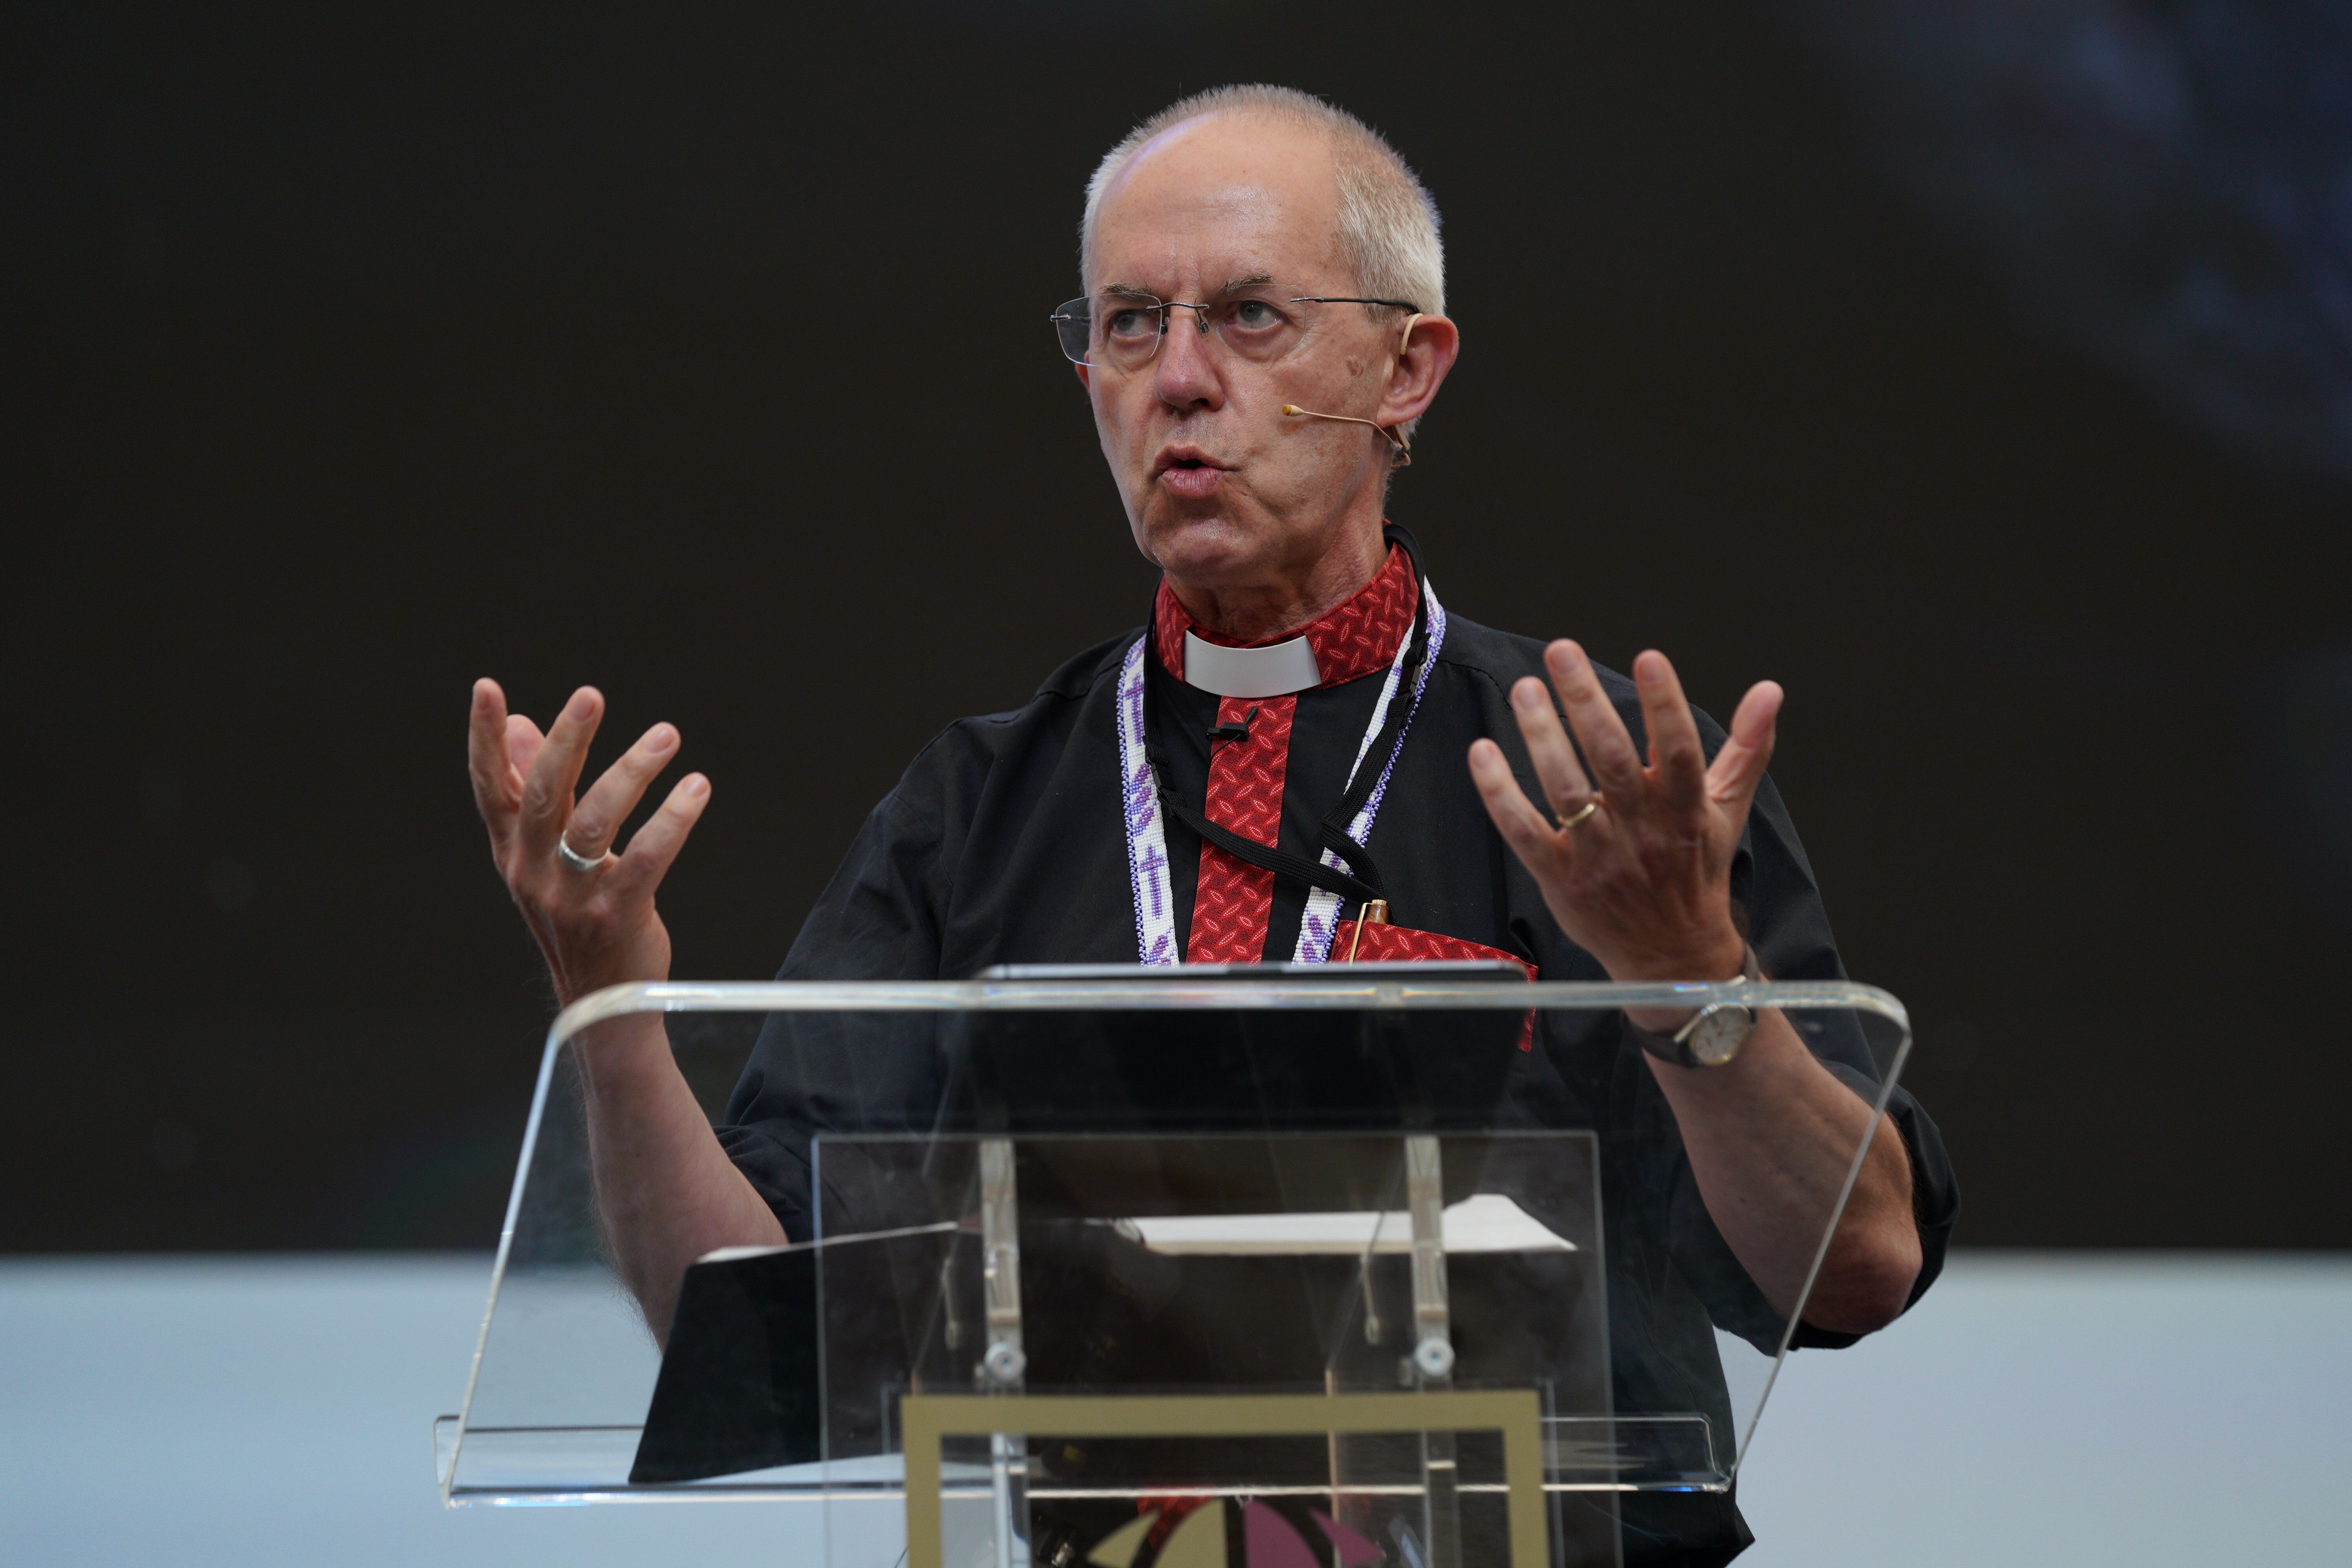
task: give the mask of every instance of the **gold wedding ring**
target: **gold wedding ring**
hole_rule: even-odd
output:
[[[1565,828],[1572,828],[1584,821],[1597,811],[1601,804],[1601,797],[1597,795],[1575,813],[1564,818],[1561,826]]]

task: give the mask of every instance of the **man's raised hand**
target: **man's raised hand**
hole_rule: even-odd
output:
[[[566,1004],[605,985],[667,978],[671,954],[669,937],[655,908],[655,891],[709,801],[709,783],[700,773],[686,775],[619,853],[611,853],[619,827],[678,748],[679,733],[667,722],[653,726],[577,799],[574,791],[604,705],[593,688],[579,689],[544,734],[527,717],[509,713],[500,686],[486,678],[474,687],[469,726],[469,763],[475,795],[489,834],[497,867],[543,952],[560,1001]],[[560,843],[593,868],[581,870],[558,855]]]
[[[1469,751],[1472,777],[1497,829],[1538,882],[1549,907],[1570,939],[1591,952],[1618,981],[1727,979],[1741,969],[1745,942],[1730,914],[1729,869],[1749,807],[1771,752],[1782,690],[1769,680],[1749,689],[1734,716],[1729,737],[1709,766],[1692,714],[1669,660],[1658,651],[1643,652],[1633,664],[1651,752],[1646,764],[1580,647],[1562,639],[1546,649],[1546,666],[1591,773],[1589,776],[1539,680],[1518,681],[1510,694],[1514,714],[1553,817],[1548,818],[1525,796],[1496,742],[1482,738]]]

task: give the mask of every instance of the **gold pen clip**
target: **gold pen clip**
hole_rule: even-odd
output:
[[[1385,900],[1372,900],[1362,906],[1351,939],[1350,946],[1345,963],[1355,963],[1365,926],[1388,923],[1389,905]]]

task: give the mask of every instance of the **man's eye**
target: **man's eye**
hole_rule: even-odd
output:
[[[1235,303],[1232,308],[1231,318],[1234,324],[1245,331],[1262,331],[1280,325],[1284,318],[1275,307],[1265,301],[1255,300],[1245,300]]]
[[[1112,338],[1136,338],[1152,336],[1157,331],[1156,312],[1141,307],[1128,307],[1112,310],[1105,319],[1105,331]]]

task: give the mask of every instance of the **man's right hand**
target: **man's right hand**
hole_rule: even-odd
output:
[[[622,852],[604,858],[622,825],[678,748],[679,733],[668,723],[655,724],[576,801],[573,792],[604,706],[599,692],[583,687],[545,731],[508,710],[501,688],[485,679],[474,686],[469,740],[470,773],[499,868],[546,957],[559,998],[566,1005],[604,986],[667,978],[670,939],[655,908],[655,891],[709,801],[709,781],[698,773],[681,779]],[[787,1238],[778,1217],[725,1152],[673,1057],[660,1013],[620,1016],[572,1037],[586,1110],[597,1213],[615,1271],[635,1297],[656,1340],[666,1340],[684,1272],[697,1258],[720,1246],[780,1246]],[[581,870],[558,855],[564,844],[593,868]]]
[[[654,725],[579,798],[573,793],[591,742],[604,713],[604,699],[593,687],[578,689],[544,734],[528,717],[509,713],[500,686],[487,678],[474,687],[469,730],[469,765],[477,803],[488,827],[497,866],[546,958],[562,1005],[607,985],[667,979],[671,958],[670,939],[655,908],[655,891],[709,801],[709,783],[700,773],[686,775],[622,850],[583,872],[559,858],[559,841],[589,862],[607,854],[622,824],[678,748],[679,733],[667,722]]]

